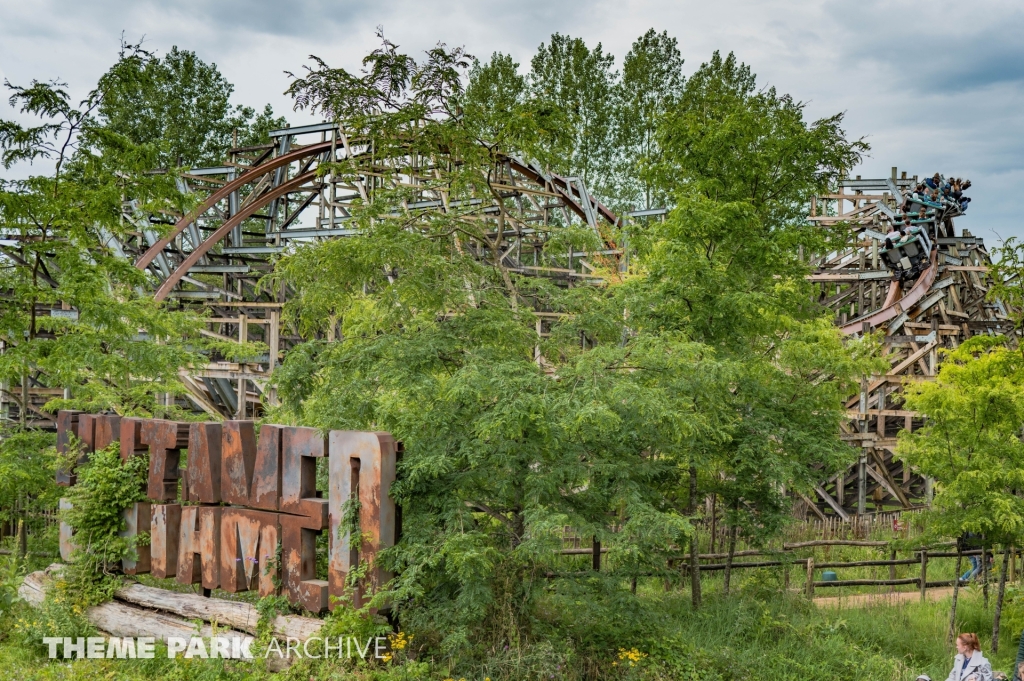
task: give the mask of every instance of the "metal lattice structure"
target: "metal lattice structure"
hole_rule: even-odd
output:
[[[181,373],[191,405],[217,418],[252,418],[276,400],[267,380],[288,348],[307,339],[281,324],[281,310],[291,293],[287,288],[261,289],[258,281],[273,270],[275,259],[302,244],[354,235],[353,203],[370,201],[377,192],[403,187],[406,198],[393,209],[398,216],[452,211],[486,225],[487,242],[465,244],[467,249],[520,274],[552,278],[566,285],[598,280],[595,265],[624,267],[626,255],[609,234],[621,219],[602,205],[579,179],[551,174],[538,164],[512,156],[499,157],[496,173],[475,193],[452,196],[437,181],[437,168],[450,160],[425,158],[410,152],[381,159],[367,140],[351,137],[333,123],[272,130],[269,144],[231,149],[223,166],[190,170],[179,179],[179,190],[201,198],[197,208],[178,221],[161,239],[145,216],[126,205],[126,217],[138,224],[137,238],[124,244],[105,234],[106,245],[154,276],[155,298],[205,312],[205,335],[228,341],[262,340],[270,351],[249,364],[217,361]],[[824,226],[849,226],[851,239],[845,248],[815,259],[811,281],[819,285],[819,302],[835,311],[837,325],[848,335],[882,331],[890,371],[865,381],[859,394],[848,400],[849,419],[840,436],[862,449],[858,464],[817,486],[815,499],[803,498],[808,510],[823,518],[834,515],[844,519],[873,510],[907,509],[929,503],[931,483],[893,459],[897,433],[921,426],[921,418],[902,408],[901,390],[905,381],[929,380],[936,374],[939,348],[954,348],[972,335],[1013,333],[1004,304],[987,300],[989,255],[982,240],[953,225],[959,210],[934,212],[926,222],[936,247],[908,273],[885,259],[884,239],[895,224],[911,225],[904,202],[918,181],[894,170],[888,179],[844,179],[836,192],[812,200],[809,221]],[[544,247],[557,230],[572,226],[591,228],[603,244],[601,251],[552,254]],[[64,389],[33,385],[31,402],[39,407]],[[358,171],[335,176],[331,164],[348,160]],[[661,208],[626,214],[634,218],[665,215]]]
[[[371,200],[375,192],[402,187],[413,191],[395,210],[396,214],[438,211],[453,212],[488,225],[488,243],[466,243],[468,250],[500,260],[505,267],[520,274],[551,277],[568,284],[593,279],[594,261],[616,264],[622,252],[608,235],[619,219],[594,198],[580,179],[550,174],[537,164],[511,156],[501,156],[497,172],[475,195],[452,197],[438,187],[436,169],[443,159],[428,159],[411,153],[387,158],[377,157],[368,141],[350,137],[332,123],[271,131],[272,144],[232,149],[224,166],[192,170],[182,177],[180,190],[206,197],[198,207],[183,218],[161,239],[148,231],[146,249],[123,249],[156,278],[156,300],[177,300],[182,307],[199,307],[209,312],[204,334],[226,340],[260,340],[270,348],[267,357],[250,364],[216,362],[182,375],[193,403],[213,415],[241,418],[258,414],[264,404],[275,400],[265,383],[286,348],[303,340],[281,325],[280,311],[290,292],[261,290],[257,281],[273,268],[274,258],[300,244],[355,235],[350,222],[353,202]],[[582,225],[594,230],[606,246],[598,252],[568,252],[553,258],[544,247],[556,229]],[[359,173],[333,176],[330,163],[355,160]]]
[[[953,218],[959,211],[938,212],[927,226],[935,245],[916,278],[900,281],[883,259],[885,237],[894,224],[904,224],[901,210],[918,180],[894,169],[889,179],[844,179],[837,193],[819,197],[812,203],[810,220],[821,225],[849,225],[853,238],[848,247],[818,259],[811,280],[820,285],[819,301],[835,310],[837,324],[847,335],[884,331],[883,352],[891,367],[885,374],[863,381],[860,393],[847,401],[849,420],[842,428],[842,438],[861,448],[858,464],[818,486],[816,499],[807,499],[809,510],[823,517],[833,514],[847,519],[852,515],[865,513],[870,502],[876,510],[910,508],[930,502],[931,483],[893,458],[898,431],[919,428],[923,421],[914,413],[902,408],[901,390],[905,382],[931,380],[937,372],[939,348],[954,348],[973,335],[1014,333],[1003,302],[987,300],[989,255],[982,239],[955,227]]]

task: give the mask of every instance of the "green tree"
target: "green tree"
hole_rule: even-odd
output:
[[[555,108],[564,119],[567,133],[552,152],[562,160],[551,168],[555,171],[581,177],[589,187],[602,188],[611,187],[613,167],[614,90],[617,73],[613,71],[614,56],[604,52],[600,42],[591,50],[582,39],[554,33],[549,44],[541,44],[531,61],[530,86],[533,95],[538,101]]]
[[[164,393],[181,393],[178,371],[198,359],[183,343],[194,324],[185,314],[165,312],[144,293],[145,275],[134,268],[120,249],[136,236],[136,211],[170,214],[183,202],[170,176],[148,174],[157,155],[153,145],[135,145],[95,123],[91,115],[99,100],[95,93],[79,107],[74,106],[61,86],[35,82],[28,88],[11,86],[11,104],[43,120],[37,127],[24,127],[9,121],[0,122],[0,158],[7,168],[20,159],[53,162],[54,173],[0,182],[0,222],[7,245],[0,247],[0,288],[6,300],[0,315],[0,336],[5,344],[0,360],[0,377],[10,385],[22,387],[7,394],[20,405],[22,425],[30,418],[52,418],[29,401],[30,387],[70,389],[71,400],[52,400],[48,410],[63,405],[94,411],[113,410],[124,415],[166,413],[168,408],[159,406]],[[64,308],[72,317],[51,313]]]
[[[1024,334],[1024,270],[1024,244],[1015,237],[1010,237],[998,247],[994,251],[988,274],[991,284],[986,299],[1002,308],[1002,310],[1013,323],[1013,331],[1005,335],[1011,336]]]
[[[525,115],[515,135],[505,135],[475,114],[461,115],[463,75],[470,61],[458,50],[432,49],[423,62],[412,61],[388,42],[367,58],[361,75],[318,65],[291,87],[297,101],[340,121],[353,137],[372,141],[373,159],[354,157],[332,171],[353,178],[371,161],[382,180],[351,219],[358,236],[303,248],[283,260],[277,271],[296,291],[286,311],[304,330],[322,329],[323,319],[340,320],[341,339],[297,346],[276,374],[284,407],[278,417],[330,428],[386,429],[404,442],[401,479],[391,491],[403,508],[403,540],[383,557],[400,575],[380,598],[395,601],[405,626],[438,631],[446,656],[472,643],[521,645],[530,634],[554,554],[566,523],[607,542],[615,525],[624,527],[612,543],[627,574],[660,569],[689,530],[684,516],[665,499],[680,483],[676,454],[683,443],[714,435],[714,395],[723,393],[720,369],[708,350],[675,335],[628,334],[622,300],[597,286],[568,289],[518,274],[505,265],[494,225],[515,224],[514,201],[498,191],[504,154],[524,151],[544,133]],[[451,209],[444,212],[393,212],[415,191],[435,192]],[[565,253],[567,243],[593,247],[593,231],[567,229],[551,236],[549,258]],[[550,336],[537,337],[538,312],[554,312]],[[515,112],[522,101],[513,88],[503,110]],[[496,149],[489,135],[520,143],[518,147]],[[429,174],[407,166],[412,148]],[[695,408],[692,395],[707,395],[708,413]],[[474,88],[499,80],[477,71]],[[502,60],[505,82],[513,81],[510,62]]]
[[[536,159],[548,166],[559,161],[560,157],[552,156],[552,151],[558,149],[568,141],[566,118],[560,109],[533,96],[526,76],[519,73],[519,65],[508,55],[494,53],[486,64],[475,61],[469,75],[465,93],[459,98],[459,105],[466,119],[467,131],[475,131],[481,144],[500,150],[515,150],[528,159]]]
[[[659,191],[673,198],[674,207],[663,222],[635,225],[629,234],[645,277],[636,280],[633,326],[670,329],[695,342],[714,348],[717,358],[732,368],[732,386],[724,408],[730,425],[723,438],[695,443],[686,456],[695,482],[688,496],[708,488],[724,497],[732,524],[741,523],[753,540],[769,537],[789,512],[782,488],[806,488],[846,463],[854,453],[835,437],[842,414],[840,399],[852,387],[851,381],[875,367],[870,341],[842,342],[824,310],[812,303],[808,264],[799,253],[823,252],[833,236],[805,223],[810,196],[827,190],[858,159],[864,143],[846,140],[839,115],[808,124],[798,103],[770,88],[758,90],[753,73],[731,55],[724,59],[717,53],[687,80],[680,96],[658,121],[657,140],[661,151],[649,174]],[[696,572],[696,546],[691,542],[692,572]],[[693,579],[694,603],[699,602],[699,581]]]
[[[194,52],[174,47],[162,58],[136,45],[123,44],[119,60],[100,79],[97,86],[98,97],[96,113],[100,123],[106,130],[141,145],[153,144],[157,151],[156,167],[192,167],[218,164],[223,161],[226,151],[235,143],[242,146],[265,142],[268,130],[286,126],[285,118],[275,117],[269,104],[258,115],[250,106],[231,106],[229,99],[234,89],[214,64],[206,64]]]
[[[485,98],[461,91],[470,60],[461,50],[436,47],[419,63],[385,41],[356,74],[317,63],[290,88],[298,104],[335,119],[373,152],[336,163],[332,173],[358,179],[373,163],[374,189],[351,216],[357,236],[301,248],[282,260],[276,275],[296,292],[285,312],[308,333],[339,322],[340,339],[297,346],[276,374],[283,407],[273,416],[329,428],[386,429],[405,443],[400,478],[391,491],[403,508],[403,540],[381,558],[400,575],[377,599],[395,602],[404,625],[432,632],[446,656],[475,643],[521,645],[536,625],[544,590],[536,577],[552,566],[552,550],[560,546],[555,531],[567,524],[610,545],[622,578],[666,568],[668,558],[685,543],[697,494],[689,484],[712,474],[711,459],[735,441],[738,462],[756,452],[767,469],[746,482],[744,504],[769,495],[782,506],[780,484],[801,484],[814,476],[808,462],[848,453],[836,437],[847,385],[868,366],[806,302],[793,313],[770,296],[779,293],[787,305],[799,295],[805,271],[794,264],[783,282],[759,271],[763,302],[743,312],[757,317],[770,307],[773,322],[761,336],[736,345],[757,350],[757,361],[718,342],[725,332],[667,316],[661,296],[674,293],[671,273],[693,249],[690,214],[680,210],[661,232],[648,232],[634,277],[607,274],[605,286],[564,287],[516,273],[504,263],[500,224],[517,224],[512,200],[499,190],[505,154],[521,153],[544,137],[536,118],[522,117],[513,136],[469,107]],[[500,108],[511,116],[523,102],[511,62],[501,58],[470,85],[505,94]],[[566,229],[549,235],[547,258],[565,254],[567,240],[595,247],[593,232]],[[421,192],[434,192],[449,210],[429,213],[394,209],[422,198]],[[539,317],[547,321],[547,336],[535,333]],[[783,391],[785,403],[774,401],[772,389]],[[498,149],[491,135],[513,146]],[[763,328],[749,319],[742,328]]]
[[[1024,359],[1019,349],[1007,347],[1005,337],[975,336],[946,354],[935,380],[908,385],[905,389],[906,407],[925,417],[925,426],[912,432],[901,431],[898,449],[899,457],[936,482],[930,521],[938,535],[958,537],[969,531],[984,536],[987,545],[1017,543],[1024,533],[1024,444],[1021,440],[1021,430],[1024,425]],[[1006,565],[1001,576],[993,634],[993,650],[998,648],[998,633]],[[954,597],[951,630],[957,602]]]
[[[647,175],[650,168],[661,162],[661,148],[657,133],[664,114],[673,107],[681,96],[685,80],[682,71],[684,61],[678,48],[676,39],[669,36],[667,32],[657,33],[651,29],[635,41],[624,59],[621,80],[616,86],[615,125],[614,136],[618,162],[616,190],[622,200],[633,206],[639,205],[644,208],[661,207],[667,204],[669,197],[662,193],[658,193]]]

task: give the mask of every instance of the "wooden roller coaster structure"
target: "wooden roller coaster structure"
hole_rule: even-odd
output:
[[[496,174],[473,196],[452,197],[436,187],[436,164],[412,153],[384,159],[374,155],[368,141],[350,137],[336,125],[327,123],[270,132],[272,144],[232,149],[225,166],[192,170],[181,178],[181,190],[205,196],[197,208],[179,220],[161,239],[151,239],[146,249],[135,249],[136,266],[154,274],[156,300],[176,300],[182,307],[196,307],[207,313],[205,334],[218,339],[265,342],[269,349],[267,356],[246,364],[216,362],[181,375],[195,405],[214,416],[252,418],[276,398],[266,381],[287,348],[305,339],[281,325],[281,309],[290,296],[286,287],[270,291],[259,287],[259,279],[273,269],[275,257],[305,243],[355,235],[349,224],[353,202],[371,200],[375,192],[400,187],[413,190],[395,210],[407,214],[457,211],[464,217],[489,226],[488,243],[467,244],[473,252],[498,249],[503,266],[521,274],[556,278],[566,283],[591,279],[592,260],[615,264],[622,252],[608,235],[619,219],[590,194],[582,180],[550,174],[536,163],[511,156],[501,156]],[[557,230],[581,225],[593,230],[605,246],[598,252],[568,252],[553,257],[544,246]],[[344,160],[355,160],[360,172],[343,177],[319,171]]]
[[[811,281],[820,285],[818,301],[834,310],[837,324],[846,335],[884,331],[883,352],[891,367],[885,374],[863,380],[860,392],[847,401],[849,420],[843,427],[841,437],[861,450],[857,464],[817,486],[815,499],[804,499],[808,510],[822,518],[833,515],[846,519],[872,511],[907,509],[930,503],[932,483],[893,458],[898,431],[919,428],[923,421],[914,413],[902,408],[902,388],[907,382],[931,380],[937,372],[940,348],[953,348],[976,334],[1014,334],[1004,303],[988,300],[990,256],[982,239],[961,228],[958,232],[951,215],[934,221],[930,228],[934,246],[917,278],[900,281],[882,259],[886,233],[901,222],[900,208],[919,180],[893,169],[889,179],[844,179],[837,193],[820,196],[812,202],[809,220],[823,226],[849,226],[851,240],[845,248],[816,259]]]
[[[179,190],[199,197],[198,205],[161,237],[151,227],[148,216],[125,213],[140,226],[135,239],[122,243],[108,236],[106,245],[154,276],[154,297],[203,312],[206,335],[223,341],[263,341],[269,353],[250,362],[214,361],[181,373],[191,405],[215,418],[254,418],[277,400],[267,380],[289,348],[307,339],[282,324],[281,311],[291,293],[286,287],[262,288],[259,279],[272,271],[277,257],[305,243],[352,236],[352,202],[372,200],[374,193],[400,185],[413,191],[396,212],[458,211],[489,226],[489,244],[472,244],[476,251],[499,248],[502,265],[520,274],[553,278],[567,285],[594,279],[594,262],[625,266],[626,256],[609,234],[622,221],[595,198],[580,179],[551,174],[536,163],[511,156],[500,157],[497,172],[476,195],[453,197],[438,188],[435,165],[413,154],[376,158],[368,141],[349,136],[333,122],[271,131],[269,144],[231,149],[223,166],[190,170],[179,179]],[[823,226],[850,228],[847,247],[814,259],[810,280],[819,286],[819,302],[835,311],[837,325],[848,335],[884,331],[884,352],[892,368],[884,375],[865,380],[859,393],[848,400],[849,418],[840,435],[862,451],[857,464],[816,487],[816,498],[802,498],[807,511],[820,517],[852,515],[925,505],[931,496],[930,483],[892,458],[898,431],[921,426],[918,416],[902,408],[901,389],[905,381],[927,380],[935,375],[939,349],[954,347],[972,335],[1010,333],[1012,328],[1002,303],[986,301],[989,255],[981,238],[956,229],[950,216],[933,225],[935,247],[913,279],[897,280],[882,258],[885,235],[897,219],[903,198],[918,182],[894,170],[888,179],[843,179],[836,193],[815,197],[808,220]],[[600,251],[551,254],[544,245],[559,229],[581,225],[594,231],[603,245]],[[44,416],[39,407],[64,389],[39,385],[32,388],[33,411]],[[359,172],[334,176],[332,163],[355,160]],[[624,219],[665,215],[665,208],[628,213]],[[7,404],[6,415],[12,419],[14,406]],[[54,426],[38,418],[33,425]]]

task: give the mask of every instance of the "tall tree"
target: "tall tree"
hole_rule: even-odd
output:
[[[359,236],[302,248],[282,261],[278,274],[295,288],[287,313],[302,327],[315,328],[327,317],[341,320],[342,337],[333,343],[308,343],[293,350],[277,373],[284,417],[329,428],[387,429],[405,443],[400,479],[391,492],[403,507],[403,540],[383,557],[400,575],[379,598],[394,599],[405,626],[436,630],[448,655],[471,641],[517,646],[529,635],[543,586],[535,576],[550,568],[558,528],[570,523],[588,536],[610,539],[613,524],[623,526],[613,542],[630,574],[664,568],[670,551],[682,542],[689,526],[665,496],[680,484],[676,455],[683,442],[714,436],[716,396],[724,391],[717,363],[701,346],[674,335],[629,334],[622,301],[599,287],[564,288],[517,273],[506,265],[501,234],[519,224],[503,170],[507,149],[496,149],[492,139],[515,139],[525,149],[543,136],[536,119],[524,115],[514,136],[489,123],[460,85],[468,60],[461,51],[438,47],[416,62],[388,42],[365,59],[362,74],[333,69],[320,62],[291,88],[299,103],[342,121],[343,128],[374,151],[341,162],[332,172],[358,178],[373,163],[374,190],[367,203],[354,211],[351,223]],[[491,72],[476,71],[472,87],[511,93],[500,105],[515,112],[523,103],[515,87],[501,91],[496,83],[516,83],[509,60],[497,60]],[[546,258],[563,257],[567,247],[594,248],[593,231],[567,229],[552,236]],[[419,192],[433,192],[449,209],[443,212],[395,212],[395,207],[423,199]],[[553,325],[543,338],[536,333],[539,311]],[[695,409],[693,395],[704,395],[706,410]]]
[[[823,252],[833,238],[847,238],[847,234],[833,234],[805,222],[810,196],[826,191],[858,160],[866,144],[846,139],[841,114],[809,123],[803,119],[803,106],[772,88],[757,90],[755,75],[731,54],[723,60],[717,52],[688,79],[681,99],[663,118],[657,134],[664,154],[653,175],[660,189],[673,197],[676,207],[664,225],[654,230],[648,242],[638,233],[639,245],[651,248],[656,264],[651,280],[667,287],[657,309],[665,312],[667,322],[685,329],[693,340],[737,350],[755,347],[781,328],[787,318],[807,320],[823,313],[811,302],[810,288],[803,279],[809,266],[798,257],[801,246],[806,253]]]
[[[635,41],[623,61],[622,77],[616,88],[615,127],[614,139],[618,163],[616,189],[620,199],[630,205],[648,208],[665,206],[670,197],[658,192],[649,176],[650,168],[661,162],[661,148],[657,133],[662,117],[680,99],[685,80],[682,71],[684,61],[678,48],[676,39],[663,32],[659,34],[651,29]]]
[[[635,227],[630,234],[646,277],[636,280],[633,325],[672,329],[692,341],[714,348],[717,358],[730,367],[730,386],[722,418],[729,424],[722,438],[694,442],[687,453],[689,464],[702,471],[701,484],[724,497],[733,523],[742,523],[748,536],[762,541],[781,525],[789,509],[783,488],[809,488],[818,477],[844,465],[854,454],[834,436],[842,416],[841,397],[852,388],[851,381],[875,366],[869,341],[841,342],[825,311],[814,305],[805,275],[810,271],[798,252],[822,252],[832,236],[805,222],[809,197],[825,190],[858,159],[864,144],[846,139],[839,115],[809,124],[803,120],[802,106],[771,88],[758,91],[753,73],[731,55],[724,59],[717,53],[687,81],[681,94],[658,121],[657,140],[661,154],[650,167],[652,181],[675,205],[664,221]]]
[[[10,387],[7,397],[20,405],[22,422],[49,417],[28,399],[32,388],[67,388],[71,400],[54,399],[50,408],[61,404],[96,411],[109,409],[124,414],[168,413],[172,408],[162,405],[164,394],[182,392],[177,372],[198,358],[183,342],[195,325],[185,314],[165,312],[144,293],[145,277],[126,259],[118,246],[135,237],[137,211],[173,214],[183,203],[170,176],[148,174],[156,158],[155,145],[136,145],[98,124],[91,115],[101,101],[97,92],[79,106],[73,105],[62,86],[35,82],[28,88],[9,86],[12,104],[42,120],[31,128],[0,120],[0,159],[6,167],[23,160],[53,163],[53,174],[0,182],[0,225],[4,245],[0,247],[0,294],[6,299],[0,314],[0,335],[5,347],[0,359],[0,376]]]
[[[557,107],[532,95],[527,77],[519,73],[519,66],[510,56],[495,52],[487,63],[475,62],[469,73],[466,91],[459,97],[459,105],[466,119],[467,130],[475,132],[481,144],[512,154],[518,154],[528,159],[536,159],[548,166],[560,163],[561,155],[552,154],[570,141],[566,115]]]
[[[531,61],[530,86],[535,98],[548,105],[556,108],[564,118],[568,133],[554,151],[561,157],[561,163],[552,170],[581,177],[589,186],[598,189],[610,186],[612,182],[613,162],[612,146],[614,125],[614,84],[618,74],[612,70],[615,57],[604,52],[600,42],[591,50],[582,39],[554,33],[548,44],[541,44]]]
[[[269,104],[258,114],[250,106],[231,106],[230,97],[234,88],[213,64],[205,63],[194,52],[173,47],[163,58],[143,49],[141,45],[123,45],[119,60],[99,80],[97,91],[100,95],[96,112],[100,122],[108,131],[122,136],[137,144],[154,144],[158,152],[156,163],[159,167],[193,167],[220,163],[229,147],[236,141],[240,145],[260,143],[268,130],[286,125],[284,118],[275,117]]]
[[[351,221],[356,237],[307,246],[284,258],[276,274],[296,291],[285,312],[301,327],[313,330],[326,319],[340,320],[340,339],[297,346],[276,374],[283,403],[279,417],[327,428],[386,429],[405,442],[400,478],[390,492],[403,507],[403,539],[380,557],[399,574],[376,598],[394,602],[406,627],[431,630],[445,655],[471,643],[519,645],[530,634],[543,591],[534,576],[550,568],[555,529],[568,525],[611,546],[625,577],[661,569],[690,533],[685,511],[696,499],[687,486],[710,473],[709,460],[731,442],[743,442],[741,457],[756,449],[767,469],[747,483],[745,501],[782,480],[806,483],[810,458],[844,452],[836,434],[846,387],[866,366],[827,322],[770,311],[775,322],[763,336],[740,345],[758,348],[759,360],[718,348],[719,338],[685,318],[668,321],[661,295],[674,293],[672,276],[693,247],[689,213],[680,212],[642,245],[635,278],[606,273],[606,286],[561,287],[522,275],[507,266],[500,236],[518,223],[504,170],[506,158],[492,139],[515,140],[522,150],[543,139],[538,120],[522,116],[514,136],[486,117],[485,96],[461,90],[469,57],[439,45],[418,62],[387,42],[365,58],[360,74],[332,68],[320,60],[290,87],[298,105],[333,118],[368,150],[337,163],[331,172],[349,178],[374,177],[366,203],[354,209]],[[503,112],[516,112],[523,104],[511,60],[500,59],[475,74],[471,86],[498,95]],[[570,230],[552,235],[545,257],[558,259],[572,243],[594,249],[594,235]],[[443,202],[444,212],[395,210],[423,199],[424,191]],[[774,404],[769,390],[775,381],[784,384],[787,404]],[[742,311],[755,316],[773,303],[765,286],[763,306]],[[781,289],[803,282],[795,265]],[[538,319],[545,319],[547,333],[537,336]]]

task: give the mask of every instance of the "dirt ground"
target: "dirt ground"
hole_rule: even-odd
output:
[[[874,594],[860,594],[836,597],[814,598],[814,604],[822,608],[842,608],[861,607],[878,604],[893,604],[919,601],[920,595],[918,591]],[[937,601],[952,596],[953,587],[928,589],[925,595],[929,601]]]

